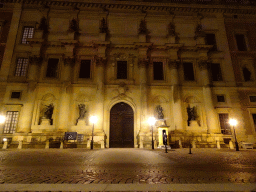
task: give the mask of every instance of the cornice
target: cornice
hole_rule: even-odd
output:
[[[80,8],[100,8],[104,10],[119,9],[123,9],[143,11],[149,11],[182,12],[194,12],[196,13],[201,12],[220,13],[243,14],[256,14],[256,4],[251,0],[249,2],[249,4],[243,3],[218,3],[223,1],[213,0],[209,3],[201,1],[191,0],[186,0],[179,2],[176,0],[168,0],[168,2],[160,3],[154,2],[120,1],[111,1],[113,0],[106,1],[100,0],[102,1],[82,0],[70,0],[66,1],[62,0],[0,0],[1,3],[21,3],[34,5],[55,6],[69,7]]]

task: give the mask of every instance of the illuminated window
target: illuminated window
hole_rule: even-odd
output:
[[[19,58],[18,57],[17,62],[15,73],[15,76],[26,76],[27,69],[28,65],[28,58]]]
[[[4,127],[3,133],[7,134],[11,134],[16,132],[15,131],[17,127],[18,122],[18,118],[19,112],[17,111],[7,111],[5,124]]]
[[[27,39],[32,38],[33,38],[34,31],[34,27],[24,27],[22,38],[22,44],[28,44],[28,43]]]

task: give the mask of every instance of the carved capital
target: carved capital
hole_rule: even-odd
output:
[[[168,62],[169,68],[174,69],[178,69],[180,65],[180,61],[178,60],[169,60]]]
[[[41,65],[43,61],[43,58],[40,56],[30,56],[29,58],[30,64],[31,64],[34,65],[32,64],[37,65]]]
[[[105,65],[107,60],[105,59],[107,58],[99,57],[95,57],[96,65],[99,66],[104,66]]]
[[[146,68],[148,66],[149,62],[150,61],[146,58],[140,58],[138,61],[138,65],[141,69],[143,67]]]
[[[65,57],[64,60],[64,65],[73,65],[75,62],[75,58],[69,57]]]
[[[199,65],[200,70],[207,70],[209,67],[209,61],[207,60],[202,60],[198,62],[198,67]]]

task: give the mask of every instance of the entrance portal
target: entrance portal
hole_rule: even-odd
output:
[[[123,102],[120,102],[113,106],[110,112],[110,134],[109,147],[112,148],[133,148],[134,146],[134,116],[133,109],[127,104]]]

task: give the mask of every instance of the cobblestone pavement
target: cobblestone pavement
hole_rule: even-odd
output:
[[[180,149],[170,150],[165,154],[163,150],[127,149],[98,149],[94,150],[80,149],[29,149],[15,150],[10,149],[6,150],[0,150],[0,183],[3,184],[173,184],[184,184],[239,183],[256,183],[256,150],[244,150],[238,151],[226,149],[192,149],[192,154],[188,154],[189,149]]]

